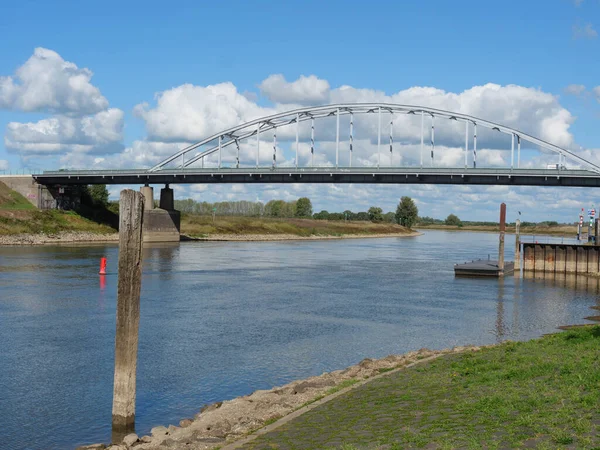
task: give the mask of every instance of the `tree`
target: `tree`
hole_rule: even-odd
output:
[[[395,221],[395,214],[392,212],[388,212],[384,214],[383,217],[384,222],[389,223],[394,223]]]
[[[313,215],[313,219],[320,220],[328,220],[329,218],[329,212],[325,210],[323,210],[318,213],[316,213]]]
[[[417,223],[418,223],[421,225],[431,225],[436,223],[436,219],[426,216],[424,217],[420,217],[417,219]]]
[[[457,226],[461,226],[462,224],[461,220],[455,215],[453,214],[449,214],[445,220],[445,225]]]
[[[104,207],[108,205],[109,194],[105,184],[100,185],[93,185],[89,186],[88,191],[92,201],[95,206],[104,206]]]
[[[418,218],[418,209],[412,198],[407,196],[403,196],[398,204],[395,216],[396,220],[400,225],[410,228],[415,224]]]
[[[296,203],[295,208],[295,216],[303,218],[310,218],[312,215],[312,205],[310,199],[305,197],[301,197]]]
[[[367,212],[358,212],[355,217],[355,220],[360,221],[368,221],[370,220],[369,215]]]
[[[376,207],[370,207],[368,211],[369,219],[370,221],[375,222],[382,222],[383,220],[383,212],[382,208]]]

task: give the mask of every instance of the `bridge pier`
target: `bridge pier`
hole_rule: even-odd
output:
[[[144,216],[143,223],[143,242],[180,242],[180,212],[174,209],[174,194],[172,189],[167,184],[165,188],[161,189],[159,208],[154,207],[153,187],[146,185],[140,189],[145,198]]]
[[[150,210],[154,209],[154,189],[147,184],[139,189],[144,197],[144,210]]]
[[[166,184],[165,188],[161,189],[160,198],[160,208],[167,210],[174,210],[174,196],[173,189],[169,187],[169,184]]]

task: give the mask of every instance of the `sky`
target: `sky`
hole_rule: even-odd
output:
[[[148,168],[185,146],[229,127],[276,112],[308,106],[346,102],[382,102],[423,105],[468,114],[519,129],[600,163],[600,0],[542,0],[487,2],[466,0],[376,1],[319,1],[119,2],[32,1],[0,2],[0,172],[69,168]],[[509,221],[520,210],[522,220],[575,221],[581,208],[589,208],[596,200],[594,191],[575,188],[445,186],[313,185],[175,185],[177,199],[190,197],[200,201],[293,199],[310,196],[315,210],[365,210],[374,205],[393,211],[401,196],[412,196],[422,216],[441,218],[453,213],[466,220],[497,220],[500,201],[507,202]],[[460,157],[461,144],[451,124],[436,123],[436,165],[454,166]],[[481,131],[478,165],[507,165],[511,141]],[[374,164],[376,132],[375,117],[360,117],[356,125],[357,161],[366,166]],[[399,138],[394,152],[407,164],[417,149],[417,126],[398,116],[394,122]],[[317,164],[331,165],[336,131],[331,121],[317,124]],[[535,149],[524,149],[524,164],[539,167],[555,160]],[[292,164],[291,134],[281,131],[278,162]],[[308,133],[303,128],[300,163],[307,163]],[[243,163],[253,161],[253,147],[242,147]],[[120,186],[110,187],[111,197],[117,199]],[[223,162],[230,165],[232,154]]]

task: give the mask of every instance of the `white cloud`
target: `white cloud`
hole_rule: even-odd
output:
[[[328,101],[330,86],[327,80],[320,79],[314,75],[307,76],[301,75],[295,82],[287,82],[282,74],[272,74],[259,85],[262,94],[275,103],[289,104],[294,103],[302,105],[317,105]]]
[[[600,86],[597,86],[593,88],[593,92],[596,97],[596,98],[600,103]]]
[[[66,155],[61,159],[61,164],[66,167],[73,168],[92,169],[99,169],[142,168],[150,168],[158,162],[178,151],[185,144],[181,143],[171,143],[153,142],[142,140],[135,140],[131,146],[119,153],[112,154],[92,155],[88,154]]]
[[[514,85],[503,86],[490,83],[455,93],[431,87],[413,87],[388,95],[382,91],[344,86],[329,90],[329,83],[314,76],[314,80],[327,84],[327,96],[321,99],[326,103],[381,102],[414,105],[421,105],[468,114],[512,127],[563,147],[570,147],[574,142],[569,129],[575,118],[560,105],[556,96],[538,89]],[[136,114],[145,120],[149,140],[164,142],[187,142],[198,141],[218,132],[253,119],[277,112],[290,110],[305,102],[300,97],[303,90],[299,88],[293,91],[298,95],[288,97],[293,103],[279,103],[271,108],[263,107],[239,93],[234,85],[229,82],[205,87],[186,84],[157,94],[157,103],[155,107],[143,104],[136,106]],[[420,141],[420,117],[396,114],[394,118],[394,138],[397,143],[416,144]],[[464,144],[464,124],[441,119],[436,121],[436,146],[459,147]],[[355,115],[355,140],[364,139],[377,142],[377,114]],[[510,149],[510,137],[484,129],[478,129],[479,146],[491,149]],[[335,118],[325,118],[315,122],[316,146],[321,147],[335,140]],[[284,149],[295,139],[295,126],[282,126],[277,129],[278,144]],[[303,87],[310,77],[304,77],[288,84],[279,74],[268,78],[262,83],[274,86],[268,80],[278,80],[292,86]],[[310,137],[310,124],[304,121],[300,126],[300,143],[307,143]],[[343,140],[347,139],[349,117],[340,118],[341,134]],[[385,112],[383,134],[387,133],[389,114]],[[333,161],[329,152],[328,159],[320,162],[324,166]],[[254,144],[241,141],[239,145],[252,148]],[[427,117],[426,130],[428,134],[430,125]],[[232,147],[223,153],[231,155]]]
[[[578,7],[585,1],[583,0],[573,0],[573,4],[577,7]]]
[[[14,77],[8,76],[0,76],[0,108],[19,110],[28,112],[35,111],[78,115],[93,114],[108,108],[108,101],[101,94],[99,89],[91,84],[92,72],[86,68],[79,68],[74,63],[66,61],[57,53],[51,50],[37,47],[32,56],[20,67],[16,71]]]
[[[513,85],[504,86],[489,83],[481,86],[476,86],[459,93],[454,93],[428,87],[412,87],[388,96],[380,91],[353,88],[346,86],[331,91],[332,103],[355,102],[382,102],[412,105],[422,105],[449,111],[467,114],[521,130],[560,146],[569,146],[572,142],[572,137],[568,130],[574,119],[568,111],[561,106],[555,96],[537,89]],[[413,139],[420,135],[420,121],[416,121],[406,116],[397,119],[399,133],[398,138]],[[457,124],[447,131],[451,136],[439,135],[440,139],[453,137],[448,144],[458,144],[464,140],[464,124],[460,128]],[[371,121],[373,131],[377,130],[374,116]],[[436,124],[436,139],[438,138],[438,128]]]
[[[566,94],[578,96],[584,93],[586,89],[584,85],[578,84],[569,84],[564,90]]]
[[[9,166],[9,164],[7,160],[0,160],[0,170],[8,170]]]
[[[579,24],[573,25],[572,31],[574,39],[595,39],[598,35],[597,31],[593,27],[591,23],[587,23],[583,25]]]
[[[74,152],[78,153],[99,152],[114,152],[122,149],[119,143],[122,139],[123,125],[123,111],[114,108],[103,111],[91,116],[77,118],[61,115],[31,123],[25,123],[9,122],[4,139],[5,145],[8,149],[17,150],[24,154],[45,154],[61,152]]]
[[[259,106],[240,93],[232,83],[227,82],[204,87],[187,84],[156,94],[157,105],[153,109],[146,103],[135,106],[134,113],[145,121],[149,139],[166,142],[181,141],[198,141],[220,131],[224,130],[250,120],[267,115],[274,112]]]

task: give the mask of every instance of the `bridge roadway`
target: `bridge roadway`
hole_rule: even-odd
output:
[[[126,185],[185,183],[189,184],[258,183],[347,183],[370,184],[434,184],[479,185],[552,186],[587,187],[600,187],[600,174],[592,171],[580,170],[485,168],[466,168],[366,167],[318,167],[312,168],[278,167],[273,169],[269,168],[205,168],[165,169],[153,172],[147,170],[65,171],[46,171],[33,175],[37,182],[43,185],[114,184]]]

